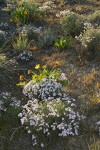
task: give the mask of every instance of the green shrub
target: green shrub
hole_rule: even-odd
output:
[[[74,35],[79,35],[81,31],[82,33],[84,26],[84,18],[78,14],[74,13],[70,12],[72,13],[68,13],[68,15],[64,17],[63,21],[62,22],[62,28],[65,34],[65,35],[76,36]]]
[[[100,10],[95,11],[93,14],[88,15],[88,18],[89,22],[98,24],[99,26],[100,24]]]
[[[46,47],[50,47],[54,45],[56,38],[56,37],[51,29],[52,28],[46,28],[48,29],[44,29],[40,34],[38,41],[38,46],[40,47],[44,47],[42,48]]]
[[[13,12],[12,13],[12,20],[16,23],[27,23],[31,22],[35,20],[39,17],[45,14],[45,11],[40,10],[39,8],[39,4],[35,3],[28,2],[26,3],[25,3],[21,6],[17,7],[15,11]]]
[[[96,28],[98,29],[96,29],[92,27],[89,27],[91,28],[87,28],[82,34],[81,33],[79,37],[76,37],[81,43],[83,47],[83,51],[85,51],[88,56],[92,56],[93,57],[97,55],[98,56],[100,55],[98,55],[100,52],[100,29]]]
[[[27,36],[29,40],[31,40],[35,39],[37,41],[38,38],[42,29],[42,27],[37,27],[30,24],[26,25],[26,24],[23,26],[18,28],[17,31],[19,34],[20,32],[24,35]]]

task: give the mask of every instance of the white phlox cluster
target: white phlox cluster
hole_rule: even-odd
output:
[[[28,61],[33,58],[31,57],[33,56],[31,51],[26,51],[28,50],[24,51],[23,52],[19,54],[18,59],[18,60],[23,61]]]
[[[41,82],[37,82],[37,83],[32,82],[32,81],[27,84],[24,88],[23,90],[23,94],[29,97],[29,99],[33,100],[36,99],[41,101],[45,101],[52,100],[56,98],[60,99],[59,98],[61,99],[59,100],[63,99],[62,100],[66,98],[66,94],[64,90],[63,89],[62,84],[57,82],[53,79],[48,79],[44,78]],[[62,78],[65,78],[64,74],[62,74],[61,79],[62,81]]]
[[[79,112],[74,111],[75,104],[74,103],[73,99],[72,99],[69,105],[67,101],[68,100],[63,101],[59,100],[55,100],[44,102],[38,102],[37,100],[31,101],[33,100],[29,100],[26,105],[23,106],[23,112],[18,115],[20,117],[21,123],[21,124],[26,126],[27,131],[32,134],[32,139],[34,147],[36,145],[37,145],[38,134],[36,134],[36,132],[41,133],[44,135],[48,136],[47,137],[53,133],[51,132],[56,132],[58,135],[59,136],[63,137],[72,136],[78,135],[79,131],[79,121],[80,121],[85,118],[84,116],[79,114]],[[41,140],[41,147],[44,146],[42,139]]]
[[[2,92],[0,95],[0,111],[7,111],[7,108],[8,107],[13,107],[17,108],[21,106],[21,101],[16,98],[17,97],[12,97],[11,93],[9,92]],[[8,106],[6,107],[6,106],[7,104]],[[6,104],[6,105],[5,105],[5,104]]]
[[[83,47],[87,48],[89,43],[96,37],[90,36],[90,34],[87,34],[87,36],[85,36],[86,33],[89,29],[91,33],[94,31],[91,31],[95,29],[94,28],[91,23],[87,22],[85,22],[84,25],[84,29],[83,33],[80,33],[80,35],[75,37],[76,39],[80,41]]]

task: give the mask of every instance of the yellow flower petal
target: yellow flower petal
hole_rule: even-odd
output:
[[[31,70],[28,70],[28,76],[31,72]]]
[[[20,75],[19,79],[20,81],[24,80],[24,76],[22,75]]]
[[[43,68],[41,69],[46,69],[46,65],[45,65],[41,67]]]
[[[55,64],[56,65],[60,65],[62,63],[60,61],[56,61]]]
[[[39,69],[40,68],[40,64],[39,64],[35,66],[35,69]]]

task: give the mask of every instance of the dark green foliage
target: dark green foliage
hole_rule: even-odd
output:
[[[76,36],[74,35],[79,35],[81,31],[82,33],[84,26],[84,19],[81,15],[74,13],[67,13],[69,14],[65,16],[62,22],[62,27],[65,34],[65,35]]]

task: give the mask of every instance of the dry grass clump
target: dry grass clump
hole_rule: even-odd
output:
[[[92,84],[94,83],[92,82],[94,82],[96,77],[98,74],[96,70],[92,70],[91,72],[83,76],[83,80],[82,81],[85,85]]]

